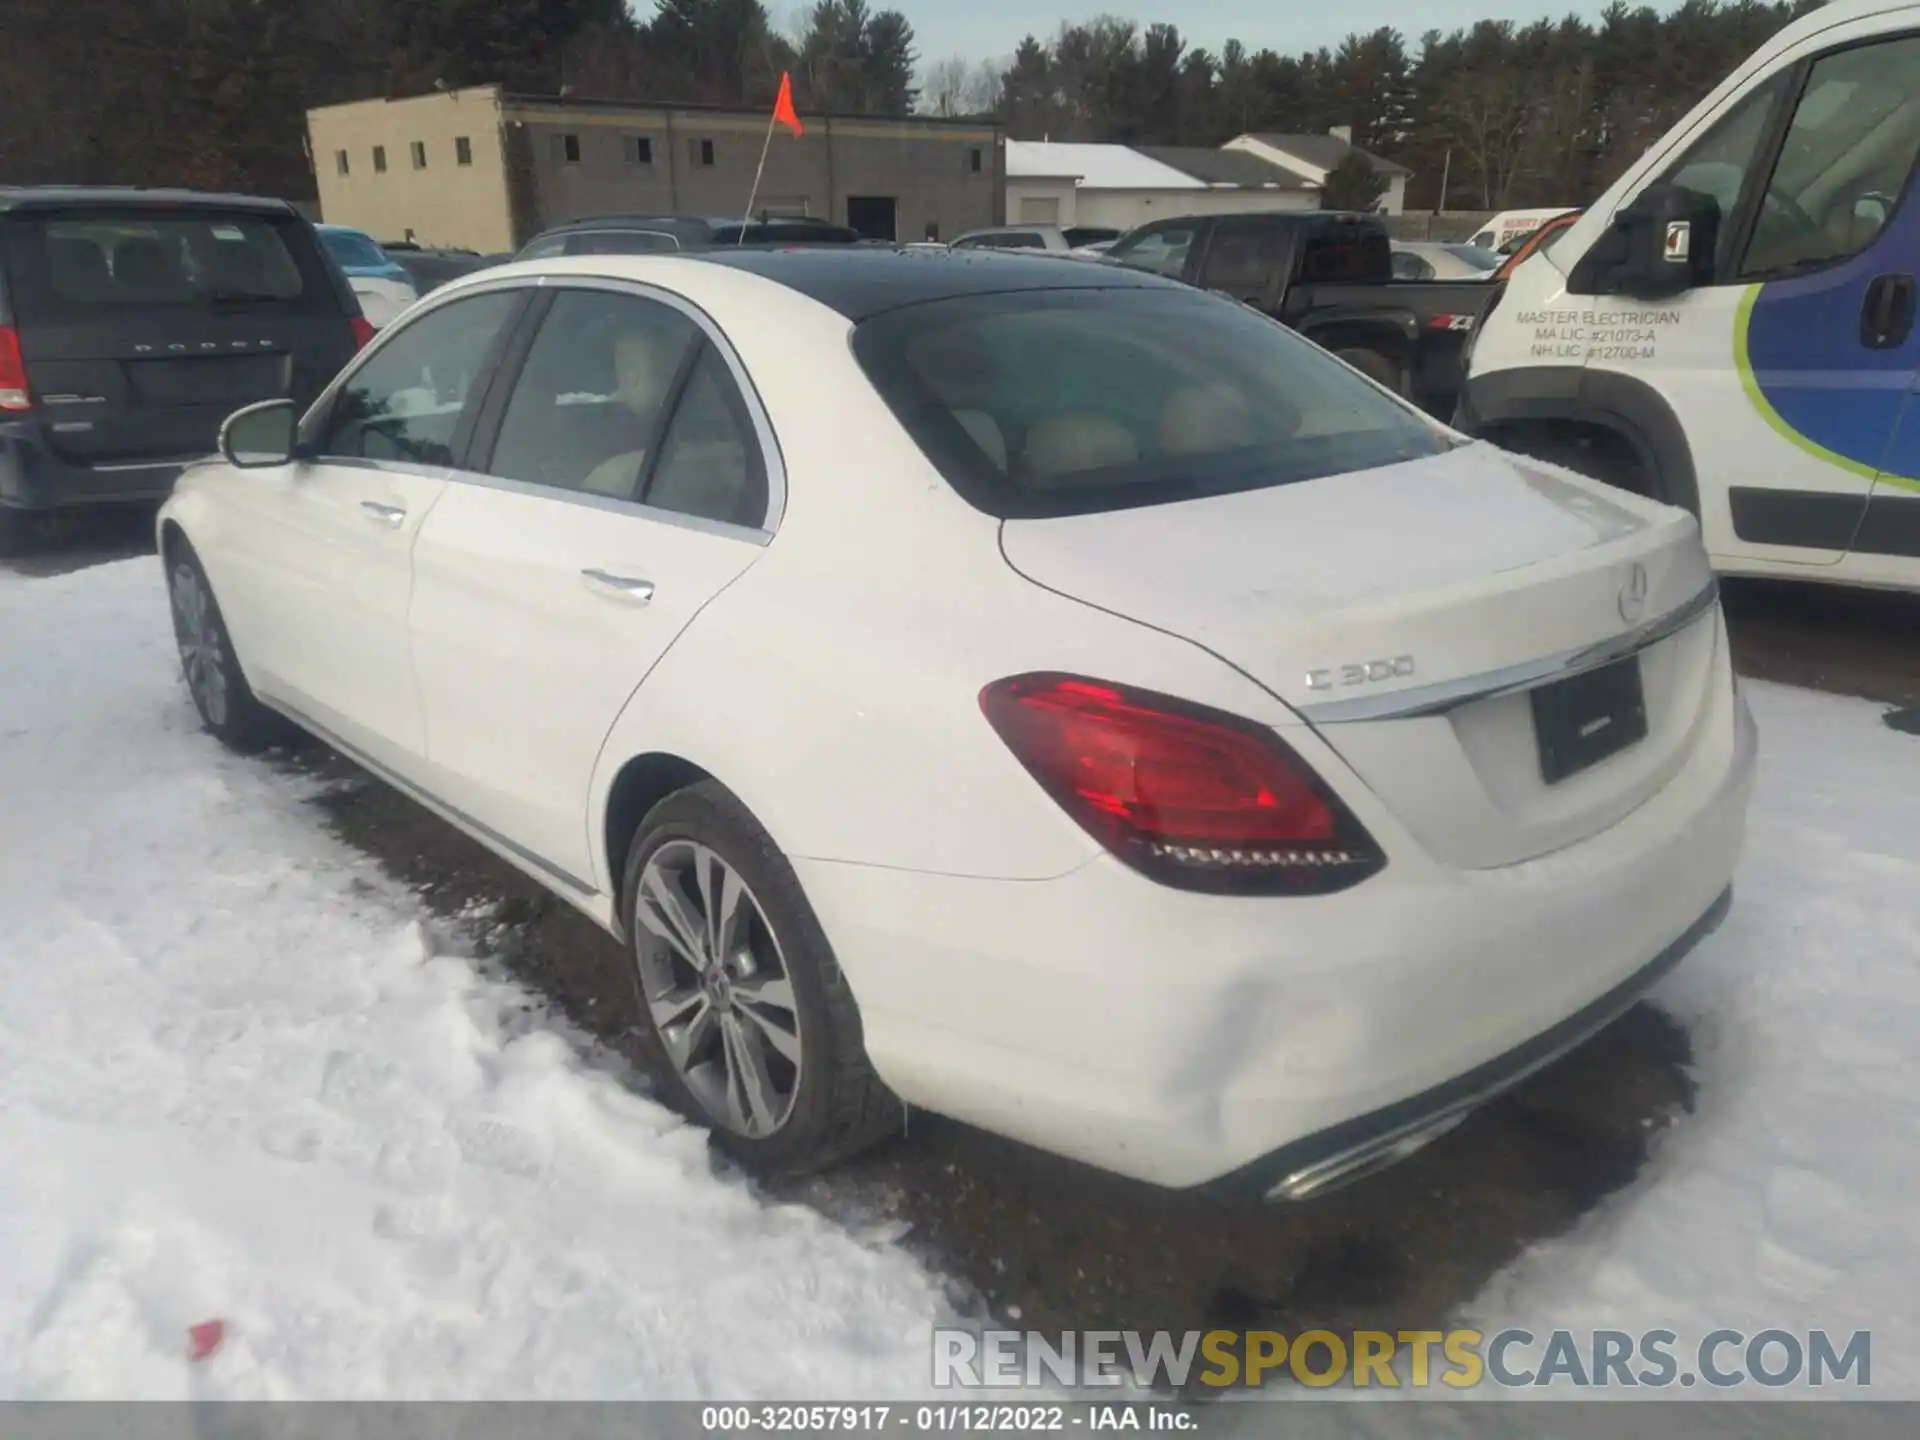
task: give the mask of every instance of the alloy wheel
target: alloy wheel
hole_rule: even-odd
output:
[[[192,564],[180,563],[173,568],[171,591],[174,625],[183,671],[189,690],[207,723],[216,728],[226,723],[228,712],[228,684],[225,667],[223,639],[208,591]]]
[[[675,839],[661,844],[645,862],[637,886],[635,948],[643,998],[669,1059],[692,1096],[714,1123],[746,1138],[764,1139],[778,1132],[790,1117],[803,1072],[803,1046],[793,984],[777,939],[755,895],[737,871],[712,848],[693,840]]]

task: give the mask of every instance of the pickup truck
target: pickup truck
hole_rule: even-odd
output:
[[[1462,383],[1464,345],[1499,288],[1485,280],[1395,281],[1391,240],[1384,223],[1376,216],[1332,211],[1296,211],[1180,217],[1140,226],[1115,242],[1103,260],[1161,273],[1236,298],[1291,327],[1383,385],[1443,419],[1452,416]]]

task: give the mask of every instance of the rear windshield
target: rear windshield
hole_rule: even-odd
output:
[[[1083,514],[1277,486],[1437,455],[1451,446],[1442,431],[1276,321],[1223,297],[1186,290],[1074,289],[969,296],[904,307],[863,322],[853,333],[853,351],[870,381],[950,484],[976,507],[1003,518]]]
[[[1470,244],[1454,244],[1443,247],[1447,253],[1478,270],[1491,271],[1499,267],[1501,258],[1498,254],[1481,246]]]
[[[320,239],[342,268],[375,269],[389,269],[394,262],[379,245],[366,235],[355,232],[319,231]]]
[[[133,211],[17,212],[0,221],[0,252],[4,255],[13,307],[24,321],[100,317],[151,307],[248,308],[317,311],[340,309],[319,257],[297,221],[254,214]]]

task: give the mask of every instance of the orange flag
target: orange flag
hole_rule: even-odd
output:
[[[801,137],[804,133],[804,128],[794,106],[790,76],[788,72],[783,73],[773,113],[773,120],[784,125],[794,137]]]

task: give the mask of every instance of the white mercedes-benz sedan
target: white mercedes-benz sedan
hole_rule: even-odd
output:
[[[450,283],[378,337],[305,415],[272,401],[232,416],[218,458],[185,474],[158,522],[184,673],[207,729],[246,750],[293,721],[436,811],[621,937],[643,1007],[659,1090],[749,1166],[790,1171],[827,1165],[897,1130],[913,1105],[1154,1183],[1300,1198],[1396,1159],[1613,1019],[1720,921],[1742,841],[1756,749],[1698,527],[1691,516],[1463,439],[1271,320],[1231,300],[1138,271],[1006,255],[825,248],[531,261]]]

